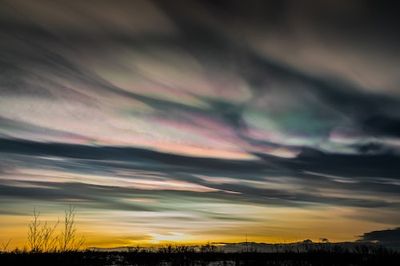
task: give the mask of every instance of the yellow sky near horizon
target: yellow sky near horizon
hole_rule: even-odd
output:
[[[153,223],[151,217],[148,224],[136,224],[127,222],[127,213],[120,212],[125,221],[118,220],[119,214],[110,212],[108,220],[92,214],[86,214],[81,210],[76,215],[77,236],[85,236],[85,247],[100,247],[107,248],[123,246],[160,246],[168,244],[185,245],[198,245],[215,242],[244,242],[246,238],[250,242],[281,243],[297,242],[308,239],[318,242],[322,238],[326,238],[333,242],[352,241],[356,240],[365,232],[387,228],[386,224],[352,219],[351,216],[356,214],[353,210],[345,208],[327,208],[323,211],[319,210],[310,210],[287,208],[271,208],[255,207],[253,214],[258,213],[256,221],[249,221],[217,224],[213,225],[212,221],[198,222],[196,226],[192,228],[182,226],[181,231],[176,224],[159,217],[159,223]],[[2,216],[2,226],[0,230],[0,243],[10,242],[9,249],[22,248],[27,245],[28,223],[32,217],[26,216],[12,216]],[[50,224],[54,224],[62,216],[51,215],[47,216],[43,213],[39,216],[42,222],[46,221]],[[129,213],[129,219],[141,218],[146,217],[142,214]],[[62,227],[60,223],[56,232],[60,232]],[[248,209],[249,205],[240,207]],[[152,231],[161,224],[159,229]]]

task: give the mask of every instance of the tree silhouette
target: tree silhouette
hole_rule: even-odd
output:
[[[42,222],[40,219],[40,213],[34,209],[32,219],[28,225],[28,246],[30,251],[35,253],[40,252],[60,252],[77,251],[83,247],[85,240],[83,236],[79,237],[77,235],[77,231],[75,219],[76,212],[75,207],[71,206],[65,211],[63,222],[63,226],[60,233],[56,235],[57,228],[60,223],[59,219],[55,224],[52,225],[46,221]]]

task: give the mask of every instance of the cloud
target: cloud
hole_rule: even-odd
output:
[[[373,242],[377,242],[387,247],[398,249],[400,248],[400,228],[393,228],[395,229],[390,229],[373,231],[365,233],[361,235],[359,241]]]
[[[6,167],[3,180],[27,181],[59,183],[80,183],[97,186],[140,190],[161,191],[180,191],[204,194],[208,197],[238,201],[285,206],[300,206],[306,204],[329,204],[360,207],[387,207],[394,208],[400,203],[395,199],[400,187],[392,185],[397,179],[397,156],[381,155],[338,155],[310,154],[291,159],[283,159],[271,156],[262,160],[247,161],[191,157],[162,153],[150,150],[127,147],[92,146],[72,144],[42,143],[2,139],[2,151],[10,154],[6,160],[11,160],[9,165],[18,165],[17,169],[10,169],[8,178]],[[231,182],[212,182],[213,178],[218,180],[218,176]],[[366,161],[369,166],[364,170],[359,170]],[[393,169],[383,173],[382,167]],[[370,197],[371,192],[376,194],[376,197]],[[354,191],[358,191],[358,196],[354,195]],[[84,196],[92,193],[83,193]],[[380,196],[385,195],[386,199]]]
[[[323,76],[318,76],[278,59],[259,55],[257,51],[245,46],[231,35],[222,22],[204,22],[206,16],[190,19],[173,4],[169,7],[137,3],[145,9],[149,8],[151,14],[162,17],[169,16],[181,33],[162,39],[154,39],[127,31],[120,34],[134,39],[119,39],[108,30],[113,24],[104,27],[97,46],[91,48],[86,41],[80,41],[81,30],[94,32],[93,25],[80,28],[66,18],[55,18],[51,15],[31,16],[33,28],[20,29],[31,36],[29,45],[7,32],[6,37],[12,44],[4,44],[4,66],[9,72],[4,77],[2,115],[4,119],[14,120],[22,126],[6,131],[7,135],[43,141],[50,140],[62,142],[93,142],[112,145],[150,146],[163,151],[229,158],[251,158],[254,151],[281,156],[296,156],[298,148],[305,146],[332,152],[361,152],[352,145],[345,145],[329,138],[332,132],[339,132],[345,127],[357,132],[356,138],[347,135],[347,141],[357,144],[378,137],[377,142],[398,149],[379,137],[395,136],[395,128],[389,126],[388,122],[397,120],[393,115],[398,108],[398,99],[384,93],[364,91],[355,85]],[[91,14],[89,18],[102,20],[105,4],[93,9],[85,5],[81,8]],[[60,35],[36,22],[43,19],[60,20],[51,27],[60,27]],[[71,37],[69,47],[65,47],[62,36],[71,32],[78,34]],[[8,24],[16,24],[10,7],[6,5],[5,12],[10,11]],[[76,10],[79,5],[60,5],[59,9]],[[111,54],[101,45],[106,42],[117,51]],[[51,11],[55,6],[44,1],[41,5]],[[49,130],[46,134],[35,131],[34,127]],[[368,121],[376,121],[375,117],[380,117],[380,125]],[[116,14],[126,11],[115,7]],[[158,131],[151,131],[152,125],[157,125]],[[22,13],[26,6],[18,3]],[[219,24],[213,29],[207,23]],[[252,132],[258,132],[256,140]],[[81,52],[87,56],[77,57]],[[51,132],[60,132],[55,137]],[[200,10],[207,11],[207,5]],[[71,25],[68,30],[63,25]]]

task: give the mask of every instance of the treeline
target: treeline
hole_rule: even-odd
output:
[[[236,253],[213,252],[199,252],[178,250],[174,248],[170,250],[149,251],[144,250],[127,252],[103,252],[95,251],[73,252],[37,253],[0,253],[0,264],[5,265],[13,265],[70,266],[78,265],[93,266],[116,265],[122,266],[126,265],[145,266],[275,266],[279,265],[288,266],[324,266],[337,266],[341,265],[346,266],[363,266],[370,265],[399,266],[400,254],[383,250],[379,252],[363,254],[355,253],[339,253],[320,251],[295,253],[297,252],[273,253],[235,252]]]

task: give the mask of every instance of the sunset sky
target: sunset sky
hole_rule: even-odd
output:
[[[27,225],[34,209],[39,211],[43,220],[56,221],[71,204],[76,207],[79,232],[86,236],[88,246],[156,245],[168,242],[181,243],[231,242],[248,241],[267,242],[283,242],[327,238],[331,241],[357,240],[364,232],[399,227],[400,221],[400,44],[398,9],[375,1],[339,0],[305,1],[205,1],[185,0],[163,1],[87,0],[83,1],[5,0],[0,2],[0,243],[12,239],[10,246],[21,247],[26,243]]]

